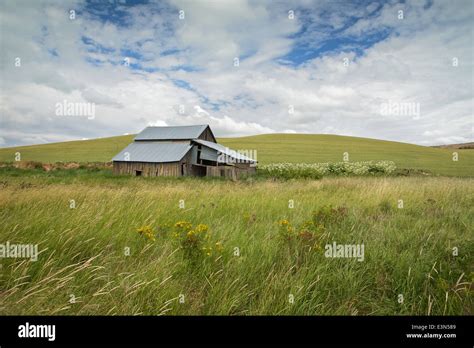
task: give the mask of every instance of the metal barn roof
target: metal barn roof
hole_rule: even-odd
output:
[[[199,137],[209,125],[194,125],[192,126],[182,126],[160,127],[147,127],[134,138],[135,141],[140,140],[175,140],[194,139]]]
[[[176,162],[181,160],[192,147],[188,142],[176,143],[178,142],[148,141],[146,142],[134,142],[129,145],[113,158],[112,161],[121,161],[144,162]],[[128,161],[126,156],[128,152]]]
[[[241,154],[234,150],[232,150],[226,147],[216,143],[203,140],[199,139],[194,139],[193,141],[213,149],[221,153],[233,158],[237,160],[254,163],[258,162],[257,161]]]

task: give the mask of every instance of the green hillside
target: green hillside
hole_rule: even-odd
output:
[[[219,139],[221,143],[234,149],[257,149],[257,158],[260,163],[289,162],[295,163],[302,162],[306,163],[327,162],[339,162],[343,160],[343,153],[348,152],[350,161],[385,160],[390,160],[395,162],[399,168],[423,169],[437,174],[453,176],[474,176],[474,150],[443,149],[427,147],[404,143],[364,138],[332,135],[298,134],[271,134],[248,137]],[[458,162],[452,161],[453,151],[458,152]]]
[[[403,143],[363,138],[331,135],[299,134],[269,134],[236,138],[220,138],[219,142],[226,146],[238,150],[256,150],[258,163],[289,162],[295,163],[302,162],[310,163],[321,162],[339,162],[343,160],[343,153],[348,152],[350,161],[383,160],[393,160],[399,168],[409,168],[426,170],[436,174],[455,176],[474,176],[474,150],[458,150],[426,147]],[[128,135],[99,139],[68,142],[0,149],[0,161],[7,162],[13,161],[16,152],[21,152],[21,160],[32,160],[44,162],[71,161],[85,162],[108,161],[123,148],[132,141],[134,135]],[[452,159],[453,150],[459,153],[459,159],[456,163]]]

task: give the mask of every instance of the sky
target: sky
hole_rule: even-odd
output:
[[[474,2],[470,0],[375,1],[309,0],[287,1],[214,0],[202,1],[180,0],[158,1],[51,1],[1,0],[0,6],[0,147],[77,140],[136,133],[148,126],[209,124],[217,137],[243,136],[267,133],[300,133],[333,134],[373,138],[427,145],[473,142],[474,118],[474,55],[473,50]]]

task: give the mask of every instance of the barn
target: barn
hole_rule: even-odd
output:
[[[114,174],[123,174],[137,176],[218,176],[236,179],[244,175],[255,174],[257,161],[217,143],[216,139],[209,125],[193,125],[191,126],[152,127],[147,127],[135,137],[133,142],[126,147],[112,159]]]

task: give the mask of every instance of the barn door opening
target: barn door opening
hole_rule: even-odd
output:
[[[142,176],[142,171],[140,170],[136,170],[135,172],[135,176]]]
[[[206,168],[207,167],[203,166],[192,165],[191,168],[191,175],[198,176],[198,177],[202,177],[206,176]]]

